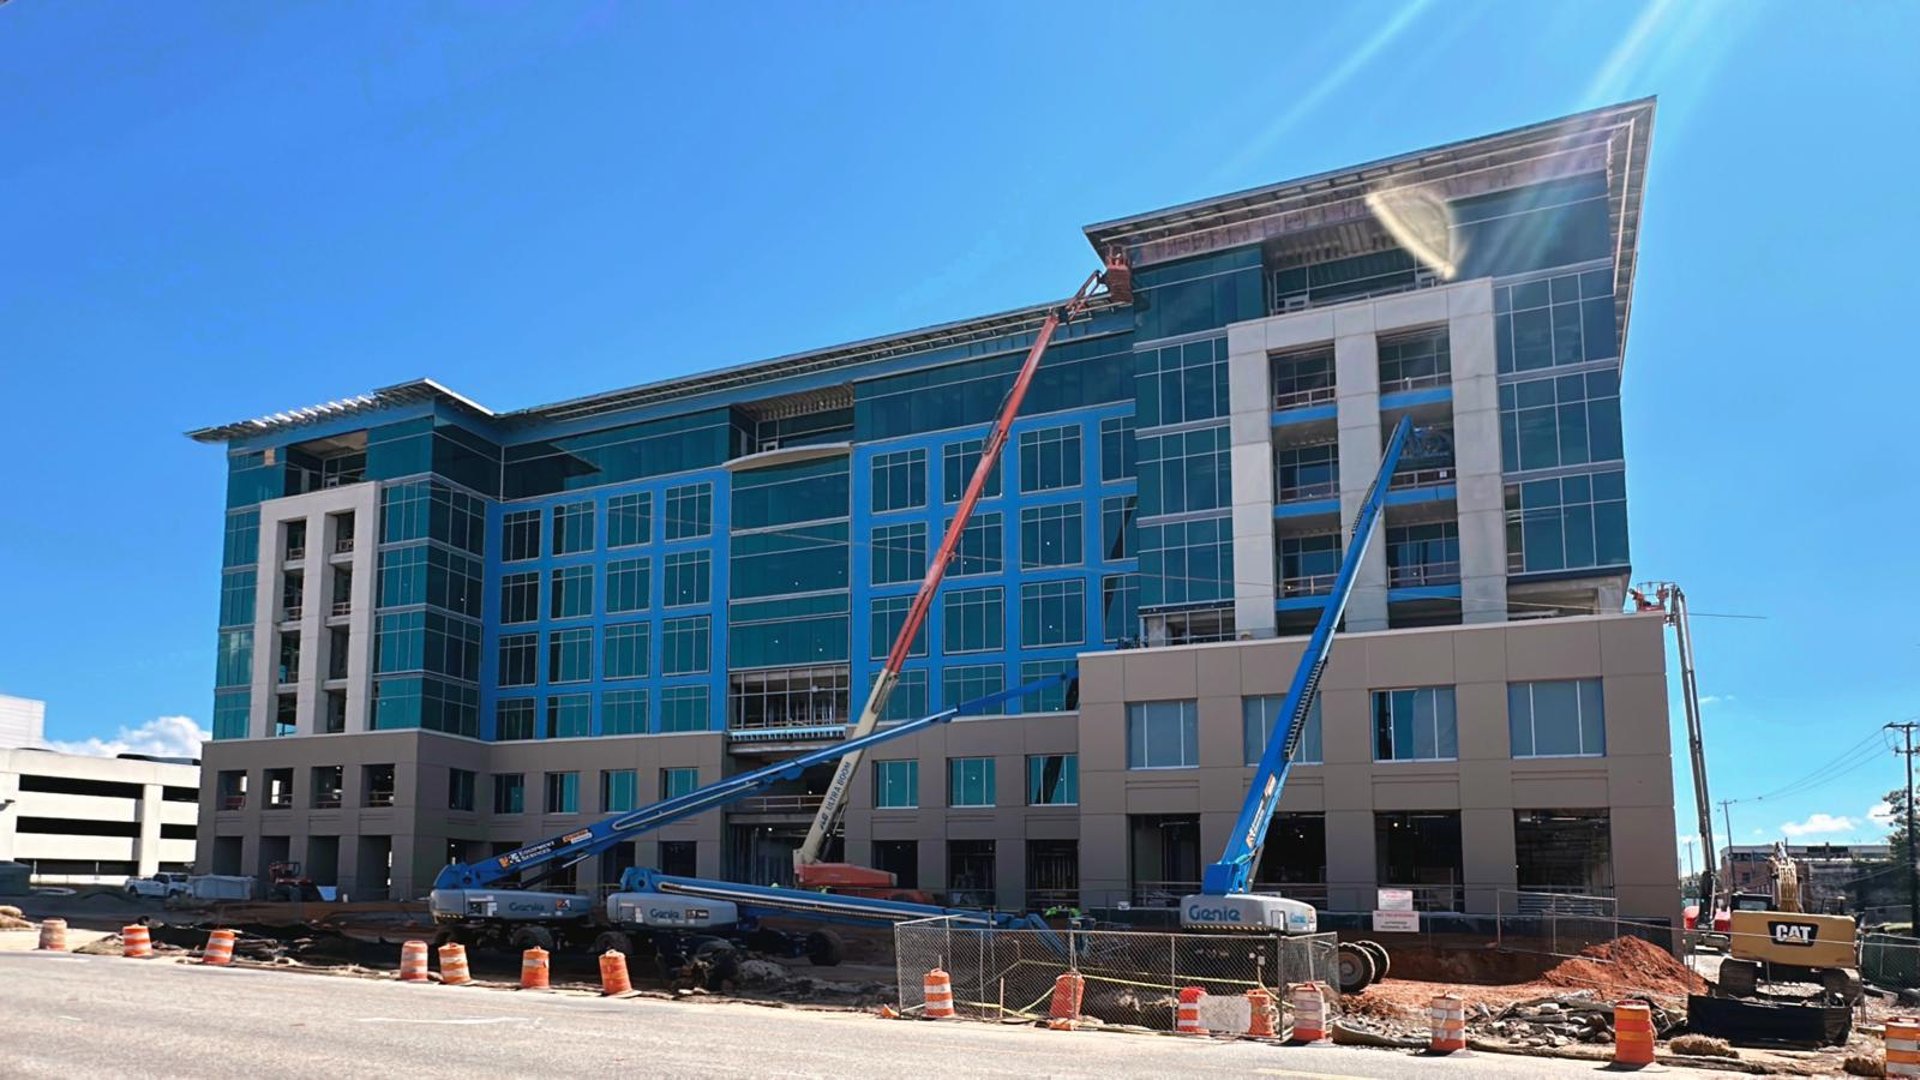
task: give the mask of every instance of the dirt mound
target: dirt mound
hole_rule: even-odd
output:
[[[1676,997],[1705,992],[1706,982],[1666,951],[1640,938],[1623,937],[1583,949],[1578,956],[1564,960],[1546,972],[1537,982],[1546,986],[1575,989],[1586,988],[1598,990],[1605,997],[1642,993]]]

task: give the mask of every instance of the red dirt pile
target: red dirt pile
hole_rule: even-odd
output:
[[[1622,937],[1584,949],[1580,955],[1562,961],[1535,981],[1538,985],[1568,989],[1593,989],[1606,999],[1640,992],[1675,997],[1707,991],[1705,982],[1666,951],[1642,939],[1631,937]]]

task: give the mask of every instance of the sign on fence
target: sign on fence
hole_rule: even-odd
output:
[[[1413,890],[1405,889],[1382,888],[1377,890],[1378,895],[1376,908],[1377,912],[1414,912]]]
[[[1397,910],[1376,910],[1372,916],[1372,930],[1376,933],[1417,933],[1419,929],[1419,917],[1418,912]]]

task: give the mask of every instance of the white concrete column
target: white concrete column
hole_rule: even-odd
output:
[[[138,814],[139,828],[139,837],[135,854],[138,876],[149,877],[158,872],[160,851],[163,798],[163,785],[155,783],[143,784]]]
[[[1335,310],[1335,364],[1342,537],[1344,542],[1382,458],[1378,373],[1378,354],[1373,305],[1357,304]],[[1385,544],[1375,539],[1360,566],[1346,610],[1345,628],[1349,631],[1385,630],[1388,625]]]
[[[1456,483],[1462,588],[1462,620],[1466,623],[1501,622],[1507,618],[1507,565],[1504,490],[1501,467],[1501,438],[1491,281],[1483,278],[1448,290]]]
[[[1271,396],[1264,320],[1228,326],[1234,594],[1236,633],[1267,638],[1276,632],[1275,596],[1274,477],[1271,414]]]

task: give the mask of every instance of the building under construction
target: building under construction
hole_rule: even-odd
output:
[[[1172,903],[1223,845],[1388,433],[1403,416],[1444,438],[1394,476],[1381,540],[1368,553],[1262,863],[1259,881],[1337,912],[1370,910],[1377,886],[1410,886],[1423,909],[1493,913],[1527,890],[1617,897],[1621,914],[1671,919],[1679,909],[1662,615],[1621,614],[1630,561],[1619,398],[1654,103],[1639,101],[1084,228],[1092,268],[1118,248],[1132,267],[1132,292],[1060,331],[887,707],[900,720],[1078,664],[1081,689],[889,745],[861,766],[838,855],[893,872],[901,884],[1000,907]],[[842,738],[895,634],[1047,305],[1041,305],[522,410],[498,413],[427,379],[191,434],[229,454],[213,732],[204,754],[199,870],[251,874],[286,860],[355,897],[419,895],[448,859],[471,860]],[[573,871],[581,887],[613,881],[626,866],[780,883],[830,776],[829,769],[622,847]]]

